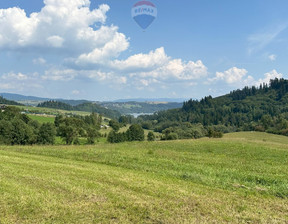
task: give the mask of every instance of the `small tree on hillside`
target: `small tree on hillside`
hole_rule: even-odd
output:
[[[56,130],[54,125],[50,123],[46,123],[42,124],[39,130],[39,132],[37,138],[37,143],[42,144],[54,144],[55,142]]]
[[[59,130],[58,128],[59,136],[60,136],[64,139],[67,145],[71,145],[76,138],[77,138],[77,134],[78,134],[76,129],[72,126],[60,125]]]
[[[155,141],[155,136],[153,132],[151,131],[150,131],[147,136],[147,140],[150,141]]]
[[[109,126],[112,127],[115,132],[119,131],[120,127],[120,126],[119,122],[118,122],[114,120],[110,120],[109,122]]]
[[[87,140],[88,144],[93,144],[95,143],[95,139],[98,137],[100,137],[100,134],[95,128],[89,127],[87,131]]]
[[[142,127],[138,124],[134,124],[130,126],[126,133],[127,137],[127,140],[130,141],[144,141],[145,137],[144,135],[144,131]]]

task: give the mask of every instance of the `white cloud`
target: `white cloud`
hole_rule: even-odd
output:
[[[240,69],[236,67],[233,67],[226,71],[222,72],[216,72],[216,76],[213,78],[207,79],[211,82],[215,81],[222,80],[229,84],[238,83],[243,81],[243,79],[247,74],[248,73],[246,69]]]
[[[53,47],[58,48],[62,47],[65,40],[61,37],[56,35],[52,36],[51,36],[47,38],[47,40],[50,46],[51,45]]]
[[[167,66],[164,66],[163,70],[163,74],[167,74],[180,80],[194,80],[199,79],[204,77],[208,74],[206,66],[203,64],[201,60],[195,61],[197,62],[190,61],[186,63],[184,62],[180,59],[176,59],[171,61],[170,61]]]
[[[209,82],[205,84],[210,84],[213,82],[221,80],[226,82],[227,84],[235,86],[241,88],[245,86],[258,86],[261,84],[265,83],[269,84],[270,80],[272,79],[279,78],[277,79],[283,78],[283,74],[277,72],[275,69],[271,71],[264,74],[264,78],[261,78],[257,80],[253,77],[249,75],[247,77],[247,73],[248,73],[246,69],[241,69],[234,67],[224,72],[217,72],[215,77],[213,78],[208,79]]]
[[[273,54],[269,55],[268,57],[271,61],[275,61],[277,57],[277,55]]]
[[[166,82],[170,83],[175,81],[194,83],[190,81],[200,79],[208,75],[207,68],[201,60],[195,61],[184,61],[178,58],[172,58],[166,54],[164,47],[160,47],[147,53],[138,53],[124,59],[119,59],[120,54],[129,48],[129,39],[122,33],[120,33],[118,27],[113,25],[109,26],[105,24],[110,7],[105,4],[100,5],[97,9],[90,10],[90,0],[44,0],[45,6],[38,12],[27,15],[24,10],[16,7],[7,9],[0,9],[0,50],[9,50],[9,52],[28,50],[33,53],[34,57],[31,61],[36,65],[41,65],[47,67],[52,66],[42,74],[37,77],[39,83],[47,81],[71,81],[76,79],[89,80],[96,82],[103,82],[110,83],[115,86],[120,85],[128,86],[135,83],[139,86],[145,87],[162,82],[164,87]],[[14,79],[20,80],[24,80],[25,76],[21,77],[20,73],[15,75]],[[58,65],[54,64],[57,57]],[[53,57],[54,62],[49,61]]]
[[[81,54],[77,60],[76,59],[76,64],[80,65],[95,64],[105,64],[109,59],[118,57],[120,53],[128,49],[129,44],[126,38],[123,34],[116,32],[118,30],[114,28],[113,32],[114,32],[112,40],[108,42],[101,48],[96,48],[91,52],[87,54]]]
[[[108,42],[116,36],[115,27],[104,26],[106,19],[106,14],[110,9],[108,5],[104,4],[100,5],[99,8],[93,10],[89,10],[90,0],[44,0],[45,5],[40,12],[34,13],[30,15],[26,15],[25,11],[19,8],[0,9],[0,48],[15,50],[25,48],[33,49],[54,48],[73,51],[78,53],[81,52],[90,52],[99,47],[103,47]],[[95,30],[92,27],[95,23],[99,23],[106,28]]]
[[[264,83],[269,84],[270,80],[272,79],[279,78],[277,79],[283,78],[283,74],[279,73],[275,70],[275,69],[271,71],[264,74],[264,78],[263,79],[259,79],[256,83],[258,85],[262,84]]]
[[[46,64],[46,60],[44,58],[41,57],[33,59],[34,60],[32,61],[34,65],[35,64],[38,65],[36,64],[42,65]]]
[[[31,75],[20,73],[22,72],[17,73],[13,72],[10,72],[1,76],[0,77],[0,89],[11,90],[15,91],[16,90],[18,91],[27,90],[27,88],[36,89],[42,88],[41,82],[39,82],[38,78],[37,73],[35,73]]]
[[[4,80],[21,80],[19,81],[27,80],[27,75],[21,73],[17,73],[17,74],[13,72],[10,72],[10,73],[3,75],[2,78]]]
[[[61,70],[55,69],[52,69],[45,71],[45,73],[42,77],[43,80],[58,81],[70,81],[72,80],[78,75],[76,71],[72,69],[65,69]]]
[[[124,60],[116,60],[111,63],[111,67],[118,70],[134,72],[145,69],[152,70],[161,66],[162,66],[169,61],[169,57],[167,56],[163,47],[159,48],[154,51],[150,51],[148,54],[137,54],[129,57],[128,59]]]
[[[155,50],[156,51],[151,51],[147,54],[137,54],[129,57],[128,59],[120,61],[121,60],[116,60],[111,63],[111,68],[121,71],[129,72],[131,77],[136,77],[138,76],[143,78],[148,77],[156,78],[165,80],[166,79],[189,80],[199,79],[204,77],[208,74],[206,66],[199,60],[195,62],[191,61],[187,62],[184,62],[180,59],[171,59],[165,52],[164,47],[162,47]]]

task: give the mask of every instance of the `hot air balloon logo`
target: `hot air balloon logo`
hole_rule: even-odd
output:
[[[151,2],[146,0],[142,1],[140,1],[135,4],[132,8],[132,17],[140,27],[144,30],[154,21],[157,16],[157,9],[155,5]]]

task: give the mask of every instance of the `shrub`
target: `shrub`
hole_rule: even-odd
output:
[[[155,141],[155,136],[153,132],[151,131],[150,131],[147,136],[147,140],[150,141]]]

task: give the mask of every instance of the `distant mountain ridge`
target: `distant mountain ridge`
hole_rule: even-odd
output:
[[[1,96],[6,99],[16,101],[45,101],[54,100],[66,103],[69,102],[68,104],[71,104],[72,106],[71,102],[80,102],[79,104],[83,103],[84,102],[95,102],[97,101],[85,100],[73,100],[58,98],[51,98],[32,96],[28,96],[19,94],[9,93],[0,93],[0,97]],[[120,99],[108,101],[101,101],[104,102],[177,102],[182,103],[190,99],[182,98],[130,98],[128,99]]]
[[[9,105],[18,105],[19,106],[23,104],[21,104],[11,100],[8,100],[4,98],[1,96],[0,97],[0,104]]]
[[[28,105],[32,105],[36,106],[41,102],[49,101],[52,100],[61,102],[69,104],[72,106],[76,106],[77,105],[88,102],[92,102],[93,101],[83,100],[72,100],[64,99],[58,98],[60,99],[51,98],[47,98],[32,96],[27,96],[18,94],[8,93],[0,93],[0,96],[8,100],[12,100],[18,102],[22,104]]]
[[[50,98],[44,98],[32,96],[26,96],[18,94],[8,93],[0,93],[0,97],[1,96],[6,99],[8,100],[19,101],[27,101],[25,100],[34,101],[42,101],[53,100]]]
[[[113,102],[125,103],[126,102],[169,102],[182,103],[188,100],[189,99],[181,98],[131,98],[129,99],[121,99],[113,100]]]
[[[185,100],[180,98],[143,98],[125,99],[121,99],[113,101],[104,101],[106,102],[83,100],[76,100],[45,98],[42,97],[28,96],[18,94],[8,93],[0,93],[0,97],[1,96],[8,100],[12,100],[19,103],[26,105],[33,106],[37,106],[42,103],[49,101],[55,101],[64,103],[74,107],[81,105],[93,104],[95,108],[95,103],[107,109],[115,110],[123,114],[134,114],[147,113],[147,114],[170,109],[181,108]]]

